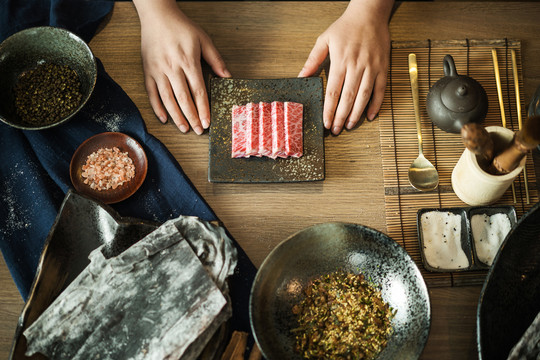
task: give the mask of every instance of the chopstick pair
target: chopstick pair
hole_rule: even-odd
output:
[[[516,54],[515,49],[511,49],[512,67],[514,84],[516,96],[516,107],[518,119],[518,130],[521,130],[522,126],[521,104],[519,86],[519,81]],[[506,128],[506,122],[504,106],[499,69],[497,54],[497,50],[493,47],[491,50],[492,54],[498,97],[500,107],[502,126]],[[526,203],[530,205],[530,197],[528,185],[528,179],[526,165],[523,169],[524,181],[526,196]],[[517,202],[514,183],[512,183],[512,190],[514,203]]]

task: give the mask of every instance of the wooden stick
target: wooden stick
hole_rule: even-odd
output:
[[[504,103],[502,94],[502,90],[500,77],[498,61],[497,56],[497,52],[495,48],[491,48],[493,63],[496,82],[498,98],[499,102],[501,117],[502,122],[502,126],[506,128],[506,120],[505,116]],[[518,203],[517,202],[514,183],[512,181],[512,189],[513,199],[514,203]]]
[[[234,331],[231,337],[231,339],[224,352],[222,355],[221,360],[243,360],[246,347],[247,343],[248,334],[244,332]]]
[[[515,90],[516,98],[516,107],[518,119],[518,129],[521,130],[522,128],[522,123],[521,104],[520,99],[519,80],[517,66],[516,52],[515,49],[511,49],[512,65],[513,74]],[[530,196],[529,192],[527,171],[526,166],[523,168],[524,182],[526,194],[526,203],[530,205]]]
[[[262,355],[257,343],[254,343],[253,347],[250,353],[248,360],[258,360],[262,359]]]

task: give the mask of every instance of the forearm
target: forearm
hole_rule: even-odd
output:
[[[394,0],[350,0],[349,4],[345,12],[345,14],[353,16],[357,18],[363,18],[370,17],[366,20],[375,20],[381,22],[388,23],[392,10],[394,4]]]
[[[183,14],[178,7],[175,0],[133,0],[133,4],[134,4],[140,19],[141,24],[151,23],[157,20],[163,19],[164,15],[174,13]]]

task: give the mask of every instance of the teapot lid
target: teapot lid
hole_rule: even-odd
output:
[[[457,113],[466,113],[474,110],[479,105],[480,97],[480,89],[474,84],[474,80],[463,76],[459,76],[447,83],[441,93],[441,100],[445,107],[450,110]]]

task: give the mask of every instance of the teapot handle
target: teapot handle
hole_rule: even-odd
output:
[[[453,57],[450,55],[446,55],[443,60],[443,64],[444,72],[445,76],[455,77],[458,76]]]

